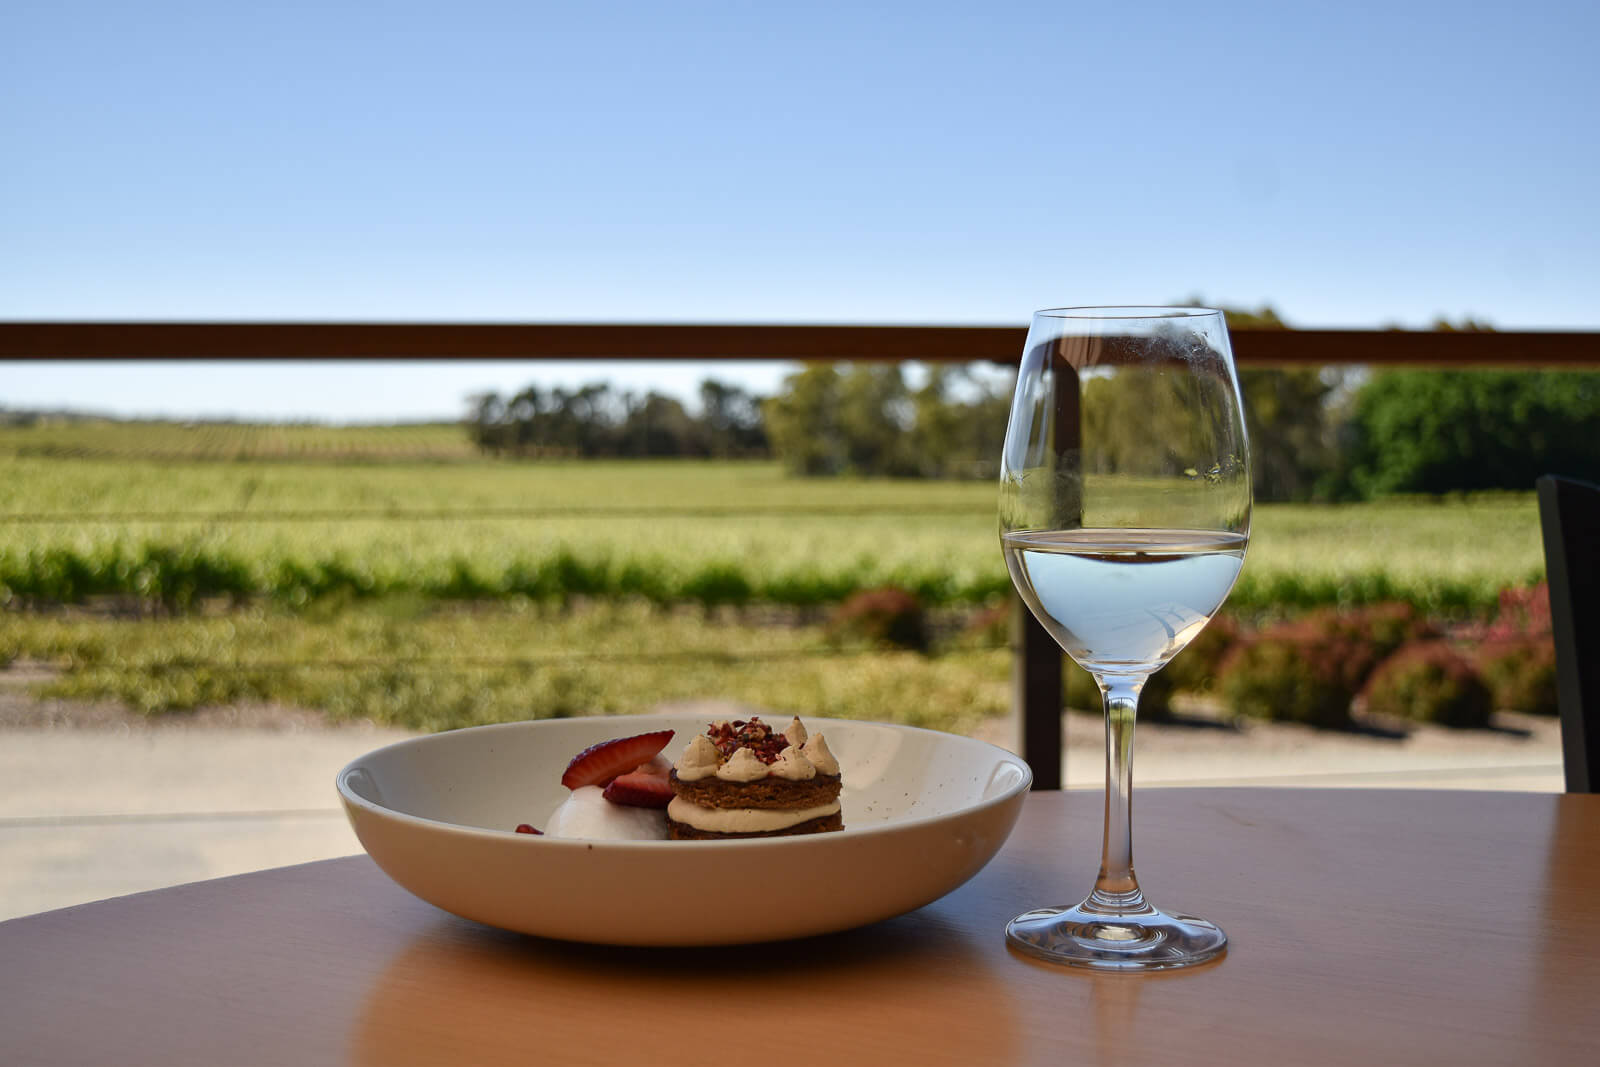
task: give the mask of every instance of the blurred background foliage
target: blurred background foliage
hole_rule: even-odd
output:
[[[135,421],[0,410],[0,661],[39,659],[59,667],[54,695],[115,699],[153,712],[248,700],[280,701],[426,728],[595,710],[635,711],[642,701],[718,693],[762,707],[804,707],[960,729],[1008,705],[1003,603],[1010,589],[995,543],[993,482],[1010,403],[1009,367],[819,363],[799,367],[770,398],[707,379],[694,402],[595,384],[473,396],[461,425],[355,426]],[[1549,713],[1554,680],[1532,480],[1547,471],[1593,478],[1600,467],[1600,373],[1555,371],[1366,371],[1340,368],[1242,371],[1258,502],[1249,563],[1228,604],[1235,618],[1212,627],[1147,693],[1150,716],[1199,698],[1239,717],[1267,708],[1314,725],[1346,729],[1361,708],[1406,718],[1480,726],[1487,707]],[[1113,424],[1093,430],[1126,450],[1149,446],[1151,415],[1130,400]],[[1271,308],[1229,313],[1234,329],[1288,329]],[[1069,669],[1067,703],[1094,704],[1093,682]],[[1421,620],[1415,632],[1380,640],[1390,619]],[[1440,329],[1489,329],[1472,320]]]
[[[638,397],[598,382],[576,390],[528,388],[507,399],[489,393],[473,397],[466,424],[474,444],[487,455],[515,457],[776,457],[792,475],[944,479],[994,478],[1009,407],[1012,376],[1008,369],[979,364],[916,366],[814,362],[789,376],[775,396],[762,398],[713,379],[703,382],[694,414],[679,400],[653,393]],[[1600,373],[1579,371],[1397,370],[1373,374],[1353,367],[1242,370],[1240,375],[1254,462],[1254,488],[1258,501],[1371,500],[1388,494],[1527,490],[1542,472],[1590,476],[1600,469],[1600,437],[1589,429],[1600,417]],[[1126,391],[1126,404],[1105,397],[1117,415],[1089,428],[1113,456],[1151,447],[1154,416],[1138,383],[1111,378],[1088,383],[1104,394]],[[1290,329],[1273,308],[1226,309],[1231,329]],[[1493,327],[1471,319],[1455,324],[1440,319],[1437,330],[1482,331]]]

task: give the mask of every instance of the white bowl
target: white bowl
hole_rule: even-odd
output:
[[[673,759],[707,723],[705,717],[674,714],[523,722],[450,731],[392,744],[353,761],[336,775],[337,790],[361,844],[384,871],[405,889],[451,913],[489,925],[546,937],[611,944],[677,946],[758,942],[838,931],[890,917],[928,904],[966,882],[996,854],[1015,824],[1033,777],[1026,763],[1006,751],[973,739],[888,724],[806,718],[811,733],[824,733],[842,768],[844,831],[782,838],[699,841],[610,842],[560,839],[514,833],[519,822],[541,826],[568,793],[559,780],[572,755],[601,740],[666,728],[678,731],[666,751]]]

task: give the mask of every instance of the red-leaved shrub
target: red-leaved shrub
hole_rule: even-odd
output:
[[[1351,703],[1378,657],[1373,645],[1305,620],[1275,625],[1236,645],[1222,666],[1221,696],[1231,714],[1303,723],[1329,729],[1349,726]]]
[[[1320,609],[1291,622],[1279,623],[1237,643],[1223,663],[1220,689],[1225,704],[1233,714],[1305,723],[1321,727],[1338,728],[1350,725],[1351,704],[1377,665],[1404,643],[1436,636],[1438,630],[1409,603],[1380,603],[1354,610]]]
[[[1365,686],[1363,697],[1368,710],[1418,721],[1457,727],[1482,727],[1487,725],[1493,709],[1492,693],[1471,664],[1445,641],[1431,640],[1406,645],[1379,666]]]
[[[1546,636],[1552,633],[1551,613],[1547,582],[1541,582],[1533,586],[1502,589],[1499,594],[1499,604],[1495,620],[1484,633],[1485,640],[1490,641],[1531,636]]]
[[[1527,634],[1490,639],[1479,645],[1474,658],[1479,673],[1491,690],[1495,708],[1537,715],[1556,715],[1558,710],[1555,648],[1551,636],[1547,633],[1543,635]]]
[[[1349,610],[1330,608],[1320,609],[1305,616],[1299,621],[1304,625],[1362,642],[1375,650],[1376,661],[1380,661],[1405,644],[1440,637],[1439,629],[1408,602],[1383,602]]]
[[[827,628],[829,637],[836,642],[856,641],[882,647],[901,648],[927,652],[930,646],[930,636],[923,605],[913,593],[893,587],[883,587],[855,594],[838,607],[831,617]]]

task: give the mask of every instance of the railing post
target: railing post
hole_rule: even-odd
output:
[[[1036,619],[1019,596],[1013,594],[1011,627],[1012,643],[1013,714],[1017,725],[1018,750],[1033,771],[1033,790],[1054,790],[1062,787],[1063,734],[1061,729],[1063,652],[1057,643]]]
[[[1018,725],[1018,749],[1034,773],[1034,789],[1061,789],[1061,647],[1014,592],[1011,596],[1011,706]],[[1048,366],[1056,400],[1050,426],[1050,460],[1054,477],[1066,477],[1082,467],[1082,413],[1077,371],[1051,343],[1032,353],[1035,362]],[[1069,530],[1083,524],[1082,506],[1074,499],[1054,499],[1055,514],[1049,518],[1052,530]]]
[[[1017,724],[1019,752],[1032,768],[1034,790],[1059,790],[1062,786],[1063,731],[1061,726],[1063,663],[1063,649],[1034,616],[1019,595],[1012,594],[1013,712]],[[1045,460],[1059,485],[1070,479],[1081,485],[1081,381],[1076,367],[1067,360],[1057,344],[1047,342],[1024,358],[1024,374],[1030,365],[1046,369],[1055,404]],[[1082,525],[1082,502],[1076,495],[1056,494],[1049,500],[1052,513],[1046,517],[1050,529],[1073,529]]]
[[[1600,665],[1594,651],[1600,648],[1600,621],[1596,620],[1591,599],[1600,582],[1596,559],[1600,544],[1600,487],[1568,478],[1545,475],[1536,480],[1555,653],[1557,693],[1565,788],[1568,793],[1600,793],[1600,717],[1592,705],[1600,701]]]

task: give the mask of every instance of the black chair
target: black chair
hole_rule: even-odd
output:
[[[1600,486],[1547,474],[1536,481],[1556,652],[1558,697],[1566,788],[1568,792],[1600,792],[1600,572]]]

